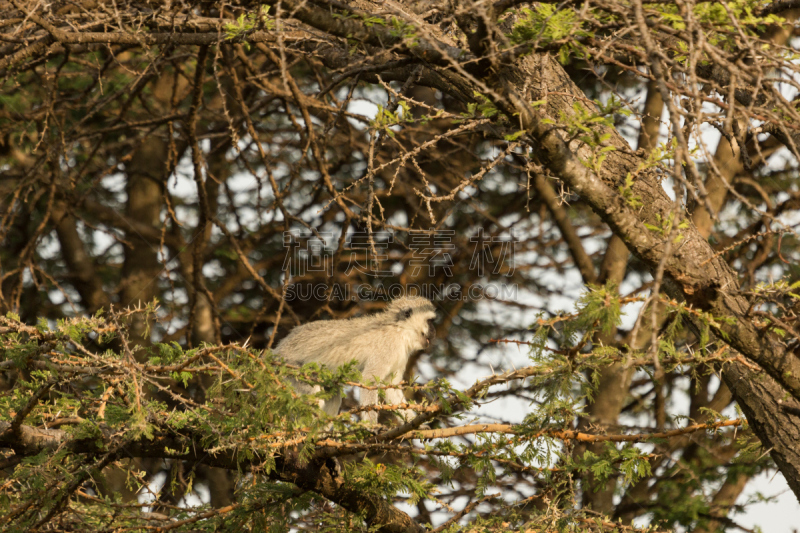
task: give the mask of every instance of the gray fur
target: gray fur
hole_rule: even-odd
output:
[[[294,328],[276,347],[275,352],[288,362],[300,365],[313,362],[333,368],[355,360],[366,384],[373,379],[386,380],[391,377],[391,383],[395,384],[401,381],[410,356],[417,351],[427,348],[433,336],[434,331],[430,322],[436,316],[433,304],[426,298],[415,296],[398,298],[390,303],[383,312],[367,316],[342,320],[327,320],[311,322]],[[337,397],[321,402],[321,406],[329,415],[337,415],[342,399]],[[378,390],[361,390],[360,405],[371,405],[378,403]],[[405,403],[405,399],[400,389],[386,389],[386,401],[391,404]],[[318,392],[321,388],[295,382],[295,388],[300,392],[306,394]],[[365,412],[363,418],[377,423],[377,411]],[[406,410],[402,413],[405,418],[413,417],[415,412]]]

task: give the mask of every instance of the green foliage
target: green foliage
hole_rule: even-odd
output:
[[[751,37],[760,37],[767,27],[784,23],[784,19],[776,14],[761,16],[756,14],[765,7],[765,2],[761,0],[739,0],[723,4],[711,2],[698,3],[692,6],[692,12],[693,23],[703,29],[703,34],[709,43],[724,50],[734,51],[738,49],[738,37],[732,38],[740,31]],[[678,31],[685,31],[687,27],[686,21],[677,6],[668,4],[655,4],[650,8],[657,11],[659,20]],[[687,62],[688,45],[683,41],[679,40],[675,43],[681,53],[675,54],[674,60],[683,63]],[[708,62],[712,59],[704,54],[700,62]]]
[[[331,16],[336,19],[351,20],[358,20],[367,28],[371,28],[376,26],[380,26],[389,30],[389,34],[393,37],[402,39],[409,46],[418,46],[418,34],[417,29],[412,23],[393,16],[386,19],[382,17],[364,13],[350,12],[345,13],[333,13]]]
[[[577,39],[590,36],[592,32],[586,29],[583,22],[576,11],[570,7],[565,8],[552,4],[539,4],[533,9],[524,8],[520,10],[520,15],[513,27],[509,38],[513,44],[530,44],[541,47],[545,47],[553,43],[565,43],[558,49],[559,58],[562,63],[567,63],[571,55],[581,55],[581,49]]]
[[[670,143],[662,143],[648,153],[646,159],[639,164],[635,173],[628,173],[623,184],[617,188],[628,205],[634,209],[638,209],[643,206],[641,197],[634,193],[633,188],[635,182],[640,173],[653,168],[661,167],[663,162],[669,160],[674,159],[675,155],[676,141],[673,137]]]
[[[467,112],[460,114],[466,118],[492,118],[498,116],[499,111],[492,101],[486,96],[476,91],[472,94],[476,101],[467,104]],[[506,139],[510,141],[514,139]]]
[[[656,213],[656,224],[644,223],[645,227],[652,232],[657,233],[660,237],[665,238],[671,235],[672,233],[676,217],[674,213],[670,212],[667,217],[662,217],[661,213]],[[690,226],[689,221],[685,219],[679,221],[677,225],[677,231],[673,241],[676,244],[680,242],[684,237],[680,230],[687,230]]]
[[[643,203],[640,196],[636,195],[633,191],[634,180],[632,175],[628,173],[624,182],[623,185],[619,186],[618,190],[625,201],[632,209],[638,209],[642,207]]]
[[[571,467],[580,472],[591,472],[595,479],[605,483],[612,475],[621,474],[623,486],[627,486],[639,480],[652,475],[648,454],[643,453],[640,449],[632,445],[626,445],[619,448],[610,442],[604,442],[602,455],[598,455],[588,450],[584,453],[583,457],[573,463]],[[599,483],[597,487],[603,487]]]
[[[395,134],[392,127],[404,124],[413,123],[414,119],[410,111],[410,107],[406,101],[402,100],[398,102],[396,111],[392,111],[382,106],[378,106],[378,110],[374,119],[370,122],[370,126],[376,130],[381,131],[393,138]]]
[[[605,333],[609,333],[621,323],[621,308],[618,291],[614,285],[609,283],[601,287],[589,286],[587,291],[581,296],[576,305],[578,313],[575,323],[580,329],[593,329],[598,328]]]
[[[349,486],[355,487],[367,494],[373,494],[378,496],[403,492],[410,495],[409,503],[413,505],[422,499],[427,498],[434,488],[433,484],[425,480],[423,472],[406,466],[377,463],[377,464],[366,458],[361,462],[348,464],[345,471],[345,479]]]
[[[510,134],[508,134],[504,136],[504,140],[511,142],[518,140],[518,139],[526,133],[525,130],[520,130]]]
[[[235,22],[227,23],[224,26],[226,40],[241,39],[246,37],[246,35],[256,30],[264,30],[268,31],[273,29],[275,25],[274,20],[269,17],[269,12],[270,6],[261,5],[256,13],[241,13],[238,17]]]
[[[615,115],[627,116],[631,111],[619,100],[613,96],[605,103],[596,100],[596,108],[592,111],[588,109],[579,101],[574,102],[571,112],[562,111],[560,115],[559,126],[567,132],[569,142],[576,139],[592,148],[592,155],[590,159],[582,161],[586,167],[592,169],[595,173],[599,173],[603,164],[609,153],[617,149],[612,145],[606,143],[613,136],[609,128],[613,128]],[[551,119],[546,119],[542,122],[553,123]]]
[[[776,281],[764,282],[760,282],[756,284],[752,291],[753,295],[760,301],[784,301],[791,306],[800,301],[800,281],[796,281],[792,283],[787,279],[781,279]]]
[[[402,38],[410,46],[418,46],[418,35],[416,27],[411,23],[407,22],[395,17],[391,17],[389,27],[391,36]]]

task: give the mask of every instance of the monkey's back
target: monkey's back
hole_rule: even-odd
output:
[[[339,366],[355,359],[362,361],[370,356],[378,357],[382,351],[381,346],[385,344],[388,324],[376,316],[370,316],[341,320],[319,320],[295,327],[277,346],[274,351],[289,362],[300,364],[312,361],[331,367]]]

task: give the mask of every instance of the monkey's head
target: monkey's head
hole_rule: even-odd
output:
[[[385,312],[394,319],[395,323],[407,333],[410,351],[424,350],[429,347],[436,333],[434,322],[436,316],[435,307],[428,299],[418,296],[404,296],[391,302]]]

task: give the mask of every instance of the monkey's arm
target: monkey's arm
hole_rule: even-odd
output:
[[[386,394],[386,399],[389,404],[401,404],[408,403],[402,389],[387,389]],[[409,421],[416,417],[417,413],[415,411],[408,409],[401,409],[396,412],[404,421]],[[399,383],[402,379],[397,379],[396,382]]]
[[[390,372],[385,368],[379,370],[376,365],[368,365],[363,372],[364,383],[368,383],[376,379],[385,380],[391,375],[391,384],[396,385],[402,381],[402,371]],[[406,399],[401,388],[390,388],[385,391],[386,399],[386,403],[395,405],[406,403]],[[379,390],[372,390],[362,389],[359,402],[361,406],[378,404]],[[406,420],[410,420],[417,415],[414,411],[406,409],[401,409],[396,412],[400,417]],[[363,413],[361,418],[377,424],[378,416],[378,411],[368,411]]]
[[[372,390],[362,389],[359,402],[360,406],[370,405],[374,405],[378,403],[378,390]],[[366,411],[361,414],[362,420],[368,421],[376,424],[378,420],[378,415],[377,411]]]
[[[318,400],[318,406],[330,416],[336,416],[339,412],[342,401],[341,397],[337,395],[325,400],[322,399]],[[298,381],[292,378],[289,378],[289,382],[298,393],[305,395],[318,393],[323,389],[318,385],[312,385]]]

